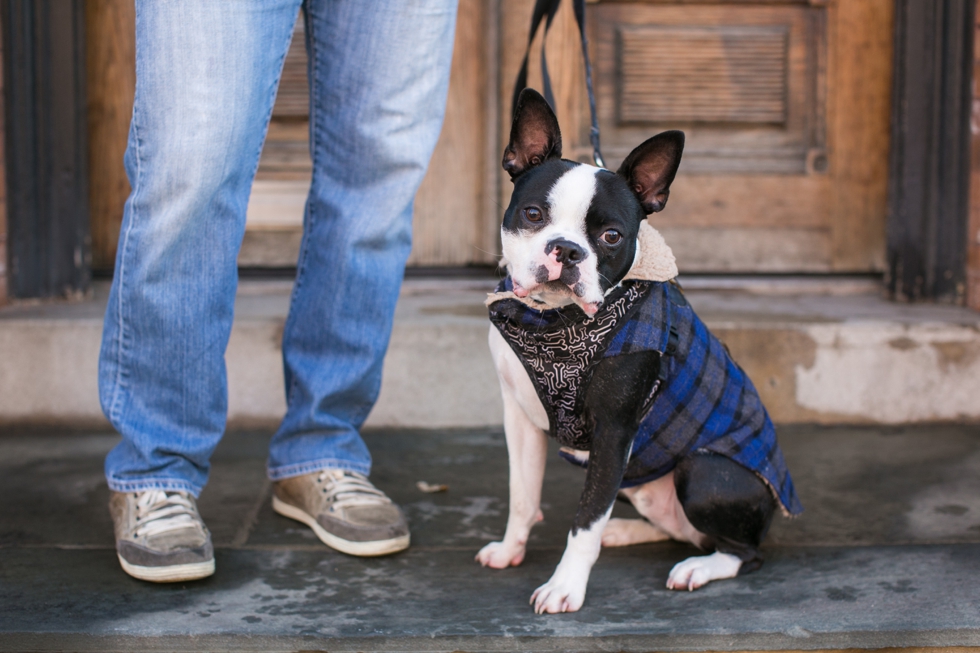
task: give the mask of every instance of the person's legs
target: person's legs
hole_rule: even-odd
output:
[[[389,340],[395,306],[411,241],[412,203],[438,138],[445,108],[456,14],[456,0],[417,2],[386,0],[365,5],[361,0],[307,0],[307,44],[310,57],[310,135],[314,174],[305,216],[304,233],[292,303],[283,338],[283,349],[288,411],[271,443],[268,469],[270,478],[277,481],[329,468],[369,474],[371,459],[358,431],[375,402],[380,386],[382,362]]]
[[[382,360],[388,344],[395,305],[411,243],[412,202],[438,138],[445,109],[457,0],[429,0],[425,2],[379,1],[368,7],[358,0],[306,0],[306,16],[310,87],[310,144],[314,167],[313,182],[306,209],[303,239],[289,317],[284,330],[283,347],[288,411],[271,443],[268,471],[274,482],[273,508],[279,513],[309,525],[325,544],[354,555],[383,555],[409,546],[409,529],[401,511],[366,479],[372,461],[358,431],[375,401],[380,387]]]
[[[126,204],[105,324],[99,370],[100,395],[104,412],[124,439],[106,458],[105,471],[111,490],[131,493],[149,490],[181,491],[197,496],[207,481],[210,456],[225,427],[227,400],[224,354],[232,323],[237,277],[236,259],[244,233],[246,206],[282,66],[301,0],[270,0],[238,2],[140,0],[136,7],[137,82],[133,117],[125,160],[132,191]]]

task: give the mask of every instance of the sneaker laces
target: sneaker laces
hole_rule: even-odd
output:
[[[386,504],[392,501],[381,491],[374,487],[365,476],[356,472],[344,470],[324,470],[317,477],[317,484],[323,484],[322,491],[333,508],[343,508],[353,506]]]
[[[136,505],[136,519],[138,526],[135,532],[137,537],[152,536],[171,531],[196,527],[198,523],[198,515],[195,507],[187,495],[179,492],[168,493],[162,490],[149,490],[138,494]]]

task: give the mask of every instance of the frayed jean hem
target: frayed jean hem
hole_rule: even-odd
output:
[[[268,478],[272,481],[277,481],[329,469],[337,469],[359,473],[368,476],[371,470],[371,464],[361,464],[335,459],[323,459],[314,461],[267,469]]]
[[[131,493],[153,490],[161,490],[169,492],[186,492],[198,498],[203,488],[193,485],[182,479],[166,478],[152,478],[136,480],[119,481],[111,478],[107,478],[109,489],[116,492]]]

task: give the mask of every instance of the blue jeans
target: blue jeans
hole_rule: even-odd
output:
[[[107,455],[105,471],[111,490],[181,489],[197,496],[207,481],[210,457],[226,426],[227,388],[224,356],[232,325],[237,281],[236,259],[244,235],[246,208],[285,56],[302,0],[137,0],[136,15],[137,86],[125,163],[132,189],[125,208],[102,342],[98,381],[103,411],[124,439]],[[310,145],[314,175],[305,210],[304,231],[292,301],[282,340],[288,410],[271,443],[267,473],[274,480],[331,467],[369,474],[371,459],[358,431],[376,399],[395,306],[411,241],[412,202],[437,140],[445,110],[457,0],[305,0],[310,89]]]

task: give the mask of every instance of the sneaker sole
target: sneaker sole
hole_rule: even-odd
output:
[[[334,549],[353,556],[366,557],[380,556],[398,552],[407,549],[410,543],[410,534],[396,538],[364,542],[356,542],[343,539],[326,531],[312,516],[302,510],[284,502],[273,496],[272,501],[272,506],[275,512],[283,516],[300,522],[310,527],[321,541],[328,546]]]
[[[137,566],[127,562],[121,555],[117,554],[122,569],[131,576],[138,579],[151,582],[164,583],[196,580],[208,577],[215,573],[215,563],[214,559],[204,562],[156,567]]]

